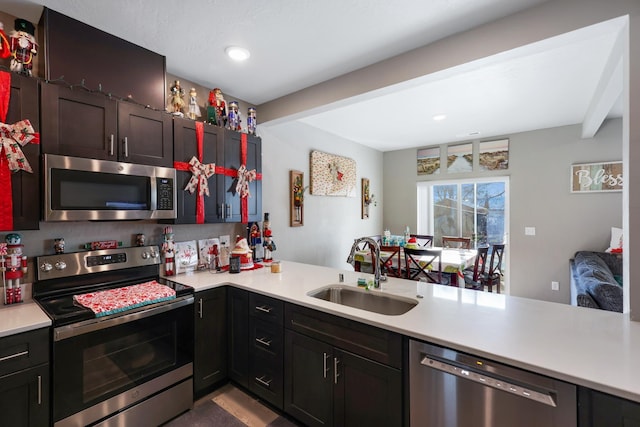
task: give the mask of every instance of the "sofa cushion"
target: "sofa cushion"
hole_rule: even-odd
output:
[[[609,267],[604,260],[593,252],[578,252],[575,256],[575,260],[578,276],[592,275],[606,282],[614,283],[615,279]]]
[[[613,311],[622,312],[623,290],[620,286],[616,284],[603,282],[591,276],[583,276],[581,281],[584,288],[601,308],[606,310]]]

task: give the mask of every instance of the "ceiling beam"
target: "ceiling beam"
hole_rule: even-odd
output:
[[[622,30],[618,35],[615,42],[591,101],[582,124],[582,139],[593,138],[616,103],[620,101],[623,91],[623,56],[625,43]]]

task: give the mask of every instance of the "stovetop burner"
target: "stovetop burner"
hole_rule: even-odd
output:
[[[90,251],[37,257],[38,279],[33,286],[34,299],[51,318],[54,326],[59,326],[97,318],[93,311],[75,302],[72,296],[128,286],[155,280],[176,290],[176,298],[194,294],[193,288],[158,277],[160,260],[158,248],[153,246]]]

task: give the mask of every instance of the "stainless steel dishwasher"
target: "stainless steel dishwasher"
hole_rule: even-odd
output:
[[[409,369],[410,395],[410,426],[415,427],[567,427],[577,426],[577,408],[576,387],[571,384],[445,348],[410,339]]]

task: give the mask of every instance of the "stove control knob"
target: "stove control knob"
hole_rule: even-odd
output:
[[[58,270],[63,270],[67,267],[66,263],[62,261],[59,261],[55,263],[55,268]]]
[[[151,250],[150,255],[153,258],[157,258],[159,257],[159,253],[154,250]]]
[[[142,258],[144,259],[148,259],[149,257],[149,253],[145,251],[146,252],[142,252]]]
[[[40,266],[40,270],[44,272],[48,272],[52,270],[53,268],[53,267],[50,263],[46,262]]]

